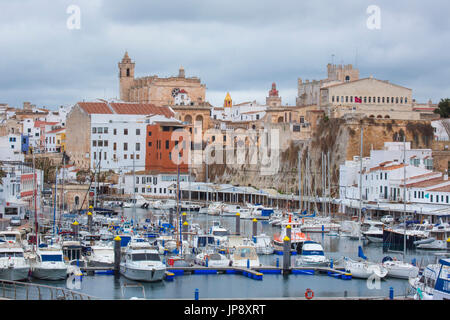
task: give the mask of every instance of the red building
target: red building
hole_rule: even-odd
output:
[[[188,130],[184,130],[183,132],[175,132],[175,130],[185,129],[187,125],[175,122],[157,122],[157,123],[147,125],[146,146],[146,152],[145,167],[146,171],[155,171],[171,173],[177,173],[177,157],[180,156],[180,162],[179,167],[180,173],[186,173],[188,170],[188,163],[189,149],[191,145],[190,138],[190,134]]]

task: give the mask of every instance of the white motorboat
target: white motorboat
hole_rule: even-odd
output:
[[[374,275],[376,275],[380,280],[386,277],[388,273],[388,270],[380,264],[367,261],[366,260],[356,261],[349,258],[344,258],[345,271],[351,273],[353,278],[359,278],[366,279]]]
[[[325,256],[324,251],[322,245],[316,242],[312,241],[306,241],[303,245],[301,254],[296,260],[296,266],[316,266],[329,267],[330,260]]]
[[[246,268],[249,266],[250,268],[254,267],[258,267],[260,266],[260,262],[254,246],[246,245],[243,245],[236,247],[231,257],[232,262],[232,266],[237,267],[242,267]]]
[[[278,234],[274,234],[273,241],[274,249],[279,251],[283,251],[284,243],[284,239],[287,235],[286,230],[287,225],[290,225],[291,229],[291,235],[290,239],[291,245],[291,250],[295,250],[296,252],[300,253],[304,242],[312,239],[307,234],[301,231],[301,222],[296,222],[290,221],[292,222],[287,221],[281,223],[281,232]]]
[[[165,275],[166,267],[161,260],[161,259],[157,250],[147,242],[142,240],[143,241],[133,240],[129,242],[126,250],[124,259],[120,264],[120,273],[127,278],[132,280],[150,282],[163,280]]]
[[[272,245],[271,237],[265,234],[261,234],[254,237],[253,236],[254,240],[255,247],[257,254],[262,254],[266,255],[273,254],[274,250],[273,243]]]
[[[99,243],[91,247],[91,254],[87,258],[89,266],[94,267],[110,267],[114,265],[114,247],[112,243]]]
[[[207,213],[209,215],[217,216],[221,215],[223,206],[224,205],[220,202],[214,202],[209,205]]]
[[[215,267],[226,267],[230,266],[230,261],[232,260],[228,259],[225,255],[219,253],[212,250],[205,250],[195,256],[194,263],[202,266]]]
[[[7,227],[7,230],[1,231],[0,232],[0,238],[3,238],[5,242],[14,244],[15,243],[22,245],[23,245],[22,239],[20,231],[16,230],[14,230],[10,227]]]
[[[0,279],[6,280],[17,281],[23,280],[27,279],[30,271],[30,266],[28,262],[24,256],[24,250],[19,244],[15,243],[3,243],[3,241],[0,245]]]
[[[250,210],[250,215],[248,216],[246,215],[240,217],[242,218],[253,219],[255,218],[259,220],[269,220],[271,216],[274,212],[273,208],[266,207],[262,205],[258,204],[259,205],[248,205],[248,206]]]
[[[414,298],[417,300],[450,300],[450,282],[449,277],[450,263],[450,259],[440,259],[438,264],[431,264],[426,267],[423,272],[414,278],[410,278],[409,281],[410,286],[416,291]]]
[[[123,203],[123,208],[132,208],[135,206],[136,208],[140,208],[144,206],[144,205],[148,205],[148,201],[141,195],[140,194],[136,194],[135,197],[135,199],[132,198]]]
[[[419,268],[409,263],[402,261],[390,258],[391,257],[387,257],[383,259],[382,265],[388,270],[388,277],[404,279],[414,278],[418,276]]]
[[[32,276],[39,279],[46,280],[62,280],[66,279],[67,275],[68,265],[64,260],[63,256],[63,252],[60,246],[55,244],[56,245],[45,246],[41,246],[37,249],[35,259],[31,264],[31,268]]]
[[[240,205],[239,205],[227,204],[229,205],[224,205],[223,208],[221,215],[224,216],[231,216],[235,217],[238,212],[241,215],[245,213],[250,213],[250,209],[245,205],[244,206]]]
[[[416,241],[415,244],[417,249],[432,250],[448,250],[448,243],[450,239],[450,227],[448,223],[443,223],[441,218],[441,222],[433,227],[430,231],[429,238],[420,241]]]
[[[220,225],[220,222],[214,220],[213,225],[210,229],[210,233],[214,238],[215,243],[218,245],[225,245],[228,240],[229,231],[225,228]]]
[[[192,241],[192,252],[197,254],[201,252],[207,248],[208,247],[214,247],[216,246],[216,242],[213,235],[200,234],[194,235]]]
[[[301,231],[304,232],[329,233],[327,232],[334,231],[338,232],[340,228],[340,225],[336,223],[331,222],[330,219],[326,218],[319,218],[313,219],[315,218],[309,219],[303,219],[305,220],[301,227]]]
[[[381,228],[374,226],[370,226],[368,230],[367,231],[363,231],[362,234],[364,236],[370,241],[368,242],[378,243],[382,243],[383,241],[383,231]]]

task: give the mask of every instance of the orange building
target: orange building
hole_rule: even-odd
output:
[[[180,129],[184,129],[186,125],[174,122],[161,122],[159,123],[147,125],[146,144],[146,148],[145,171],[156,171],[168,173],[177,173],[177,164],[176,160],[179,155],[181,162],[179,165],[180,173],[186,173],[188,170],[188,164],[187,157],[189,153],[187,148],[190,148],[190,143],[189,138],[182,139],[191,135],[188,130],[183,134],[174,133],[175,130]]]

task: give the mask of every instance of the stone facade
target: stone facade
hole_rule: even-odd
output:
[[[89,169],[90,163],[90,143],[91,137],[90,124],[91,122],[90,115],[85,112],[77,105],[75,105],[67,116],[66,125],[66,150],[67,154],[70,158],[70,163],[75,165],[79,168],[85,169]]]
[[[135,78],[134,74],[135,68],[135,63],[133,63],[126,52],[125,56],[119,64],[120,99],[127,102],[133,102],[150,103],[156,106],[171,105],[175,104],[175,97],[180,90],[185,90],[192,104],[197,104],[205,101],[206,85],[202,84],[199,78],[195,77],[186,78],[184,68],[180,68],[178,76],[165,78],[160,78],[156,75],[139,78]]]

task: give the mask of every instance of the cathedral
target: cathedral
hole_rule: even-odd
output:
[[[135,78],[135,64],[130,58],[127,52],[126,52],[121,62],[118,63],[119,71],[120,99],[126,102],[133,102],[150,103],[156,106],[173,105],[195,105],[204,103],[205,99],[206,85],[201,83],[200,79],[196,77],[185,77],[185,72],[182,66],[177,76],[165,78],[161,78],[155,75],[138,78]]]

